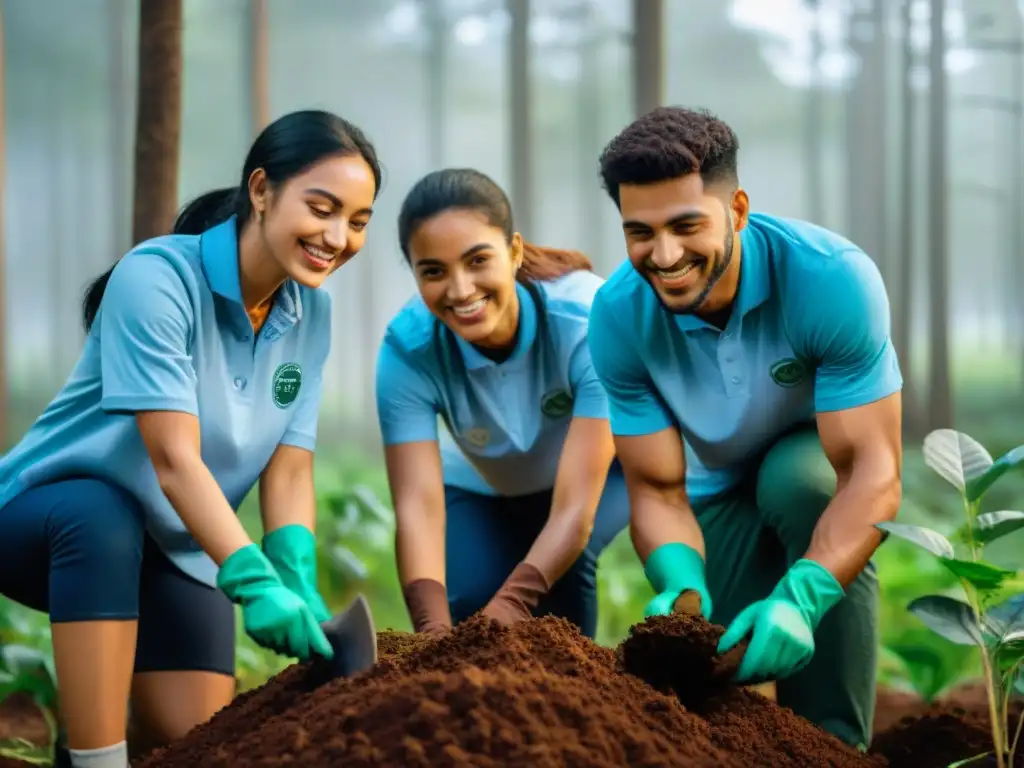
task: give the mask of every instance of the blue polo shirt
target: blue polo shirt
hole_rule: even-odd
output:
[[[153,410],[186,412],[199,418],[202,458],[236,511],[281,443],[314,450],[322,373],[331,340],[330,297],[325,291],[305,288],[290,280],[283,285],[257,338],[242,303],[238,269],[236,222],[234,218],[197,236],[172,235],[145,241],[122,258],[112,273],[97,317],[68,381],[17,446],[0,460],[0,505],[27,488],[69,477],[92,477],[121,486],[135,496],[145,513],[148,531],[170,559],[186,573],[213,587],[218,566],[201,550],[161,490],[132,413]]]
[[[590,271],[576,271],[551,281],[516,286],[521,310],[516,345],[508,358],[497,364],[438,321],[418,295],[408,302],[388,326],[379,352],[376,384],[378,417],[385,445],[435,440],[440,443],[445,484],[488,495],[516,496],[552,489],[568,427],[573,416],[608,419],[607,399],[592,366],[586,340],[589,308],[602,279]]]
[[[812,422],[816,413],[854,408],[899,392],[903,381],[890,338],[890,313],[886,290],[877,266],[861,249],[840,236],[813,224],[753,213],[740,235],[741,267],[739,290],[728,325],[721,331],[694,315],[674,315],[665,309],[646,280],[627,262],[615,271],[595,297],[590,320],[589,341],[593,364],[609,396],[613,432],[618,435],[647,435],[675,425],[685,442],[687,491],[692,498],[708,497],[735,487],[751,464],[782,433],[799,423]]]

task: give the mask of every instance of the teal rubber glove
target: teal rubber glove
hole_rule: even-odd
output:
[[[696,550],[683,543],[675,542],[660,546],[652,552],[645,563],[644,572],[650,584],[658,594],[647,604],[644,614],[647,617],[672,613],[675,602],[681,593],[690,589],[698,591],[701,598],[701,613],[707,619],[711,619],[712,603],[705,579],[705,567],[703,559]]]
[[[278,653],[305,661],[315,653],[327,658],[333,658],[333,650],[312,612],[301,597],[285,587],[273,566],[256,544],[250,544],[232,553],[221,566],[217,578],[217,585],[233,602],[241,605],[245,631],[258,644]]]
[[[830,572],[813,560],[801,559],[792,566],[767,598],[750,605],[737,616],[720,639],[718,653],[727,652],[752,631],[752,637],[735,677],[738,683],[756,682],[784,678],[802,669],[812,658],[815,648],[813,634],[824,615],[841,600],[845,593],[842,587]]]
[[[274,567],[285,586],[304,599],[319,624],[330,619],[330,613],[317,588],[316,557],[316,540],[312,532],[304,526],[296,524],[281,527],[264,536],[262,543],[263,552]]]

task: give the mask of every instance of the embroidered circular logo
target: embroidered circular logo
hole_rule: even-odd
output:
[[[771,378],[780,386],[789,388],[797,386],[805,380],[807,373],[807,369],[803,362],[794,358],[785,358],[774,363],[770,370]]]
[[[289,407],[297,398],[301,385],[301,367],[295,363],[286,363],[278,366],[274,374],[272,384],[272,397],[276,406],[283,409]]]
[[[573,398],[566,390],[555,390],[544,395],[541,404],[541,409],[542,413],[551,418],[560,418],[568,415],[571,411],[573,404]]]
[[[464,434],[464,439],[475,447],[480,448],[484,447],[490,441],[490,435],[488,430],[484,428],[474,428],[467,430]]]

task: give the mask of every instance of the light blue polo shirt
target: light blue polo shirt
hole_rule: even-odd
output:
[[[687,466],[686,485],[691,498],[707,497],[735,487],[753,461],[784,431],[801,423],[813,423],[815,413],[853,408],[881,399],[902,389],[902,378],[890,336],[889,302],[879,269],[863,251],[843,237],[813,224],[754,213],[740,235],[742,251],[739,292],[730,318],[723,332],[694,315],[674,315],[665,309],[650,286],[628,261],[618,268],[598,292],[592,308],[589,341],[593,364],[609,396],[613,434],[646,435],[676,425],[684,438]]]
[[[331,343],[330,296],[287,280],[256,339],[241,300],[235,218],[198,236],[170,235],[143,242],[123,257],[112,272],[99,312],[80,357],[66,384],[17,446],[0,460],[0,505],[27,488],[65,478],[92,477],[121,486],[138,498],[145,513],[148,531],[170,559],[184,571],[208,585],[215,585],[217,567],[191,536],[161,490],[132,412],[143,410],[182,411],[199,417],[202,458],[235,510],[257,481],[279,443],[314,450],[323,366]]]
[[[608,402],[591,364],[586,338],[590,305],[603,280],[591,271],[575,271],[554,280],[516,285],[521,309],[517,341],[511,355],[500,364],[491,360],[440,322],[417,295],[390,322],[379,352],[376,387],[378,416],[384,445],[439,439],[445,484],[487,495],[515,496],[553,489],[561,453],[572,417],[608,418]]]

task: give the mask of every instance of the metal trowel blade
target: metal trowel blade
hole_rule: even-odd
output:
[[[375,626],[369,604],[363,595],[359,594],[344,611],[320,625],[334,651],[334,657],[328,662],[330,678],[348,677],[370,669],[377,663],[377,636]]]

